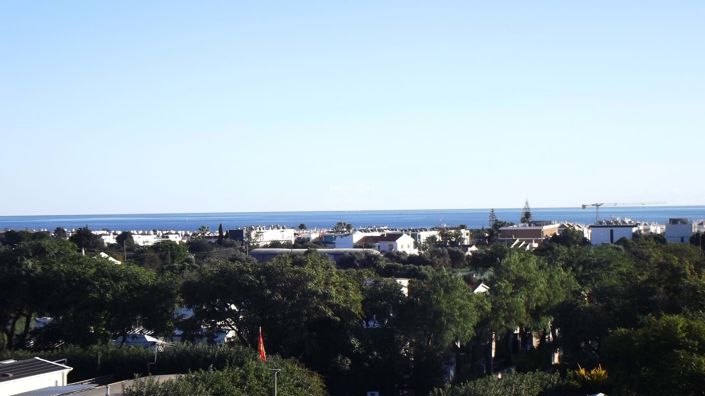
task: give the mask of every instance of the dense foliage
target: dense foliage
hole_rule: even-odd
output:
[[[124,396],[195,396],[237,396],[268,395],[273,394],[274,385],[272,378],[273,374],[267,366],[255,361],[249,361],[237,366],[228,366],[219,370],[200,370],[186,375],[177,379],[164,382],[158,382],[150,378],[144,378],[125,390]],[[305,380],[305,376],[309,374],[299,367],[290,365],[278,373],[277,389],[278,394],[296,396],[323,396],[327,394],[321,381]]]
[[[65,359],[73,369],[69,374],[69,380],[73,382],[106,375],[113,376],[113,380],[128,379],[138,376],[192,372],[197,373],[225,370],[223,377],[214,377],[208,381],[220,378],[237,378],[238,382],[232,385],[240,386],[246,383],[251,387],[267,389],[271,386],[272,380],[269,368],[278,368],[282,370],[279,376],[282,394],[310,395],[325,395],[325,388],[319,376],[292,360],[271,356],[266,364],[262,363],[252,349],[236,346],[223,347],[202,345],[177,344],[155,355],[153,350],[139,347],[93,346],[89,348],[69,347],[40,353],[40,357],[51,360]],[[33,351],[15,351],[11,353],[0,353],[0,360],[11,357],[15,359],[29,358],[38,354]],[[187,385],[183,384],[186,389],[191,389]]]
[[[561,371],[566,388],[576,392],[608,391],[615,394],[701,394],[705,370],[705,260],[698,246],[664,244],[663,238],[639,237],[613,245],[591,246],[578,232],[566,231],[530,252],[492,243],[469,255],[460,249],[458,231],[446,231],[418,256],[348,254],[335,263],[314,251],[259,263],[244,253],[248,248],[220,236],[214,242],[198,236],[186,245],[167,241],[151,246],[136,246],[128,232],[120,236],[118,245],[104,247],[83,229],[67,239],[65,233],[5,232],[0,239],[0,358],[18,358],[39,355],[54,359],[69,358],[73,379],[109,374],[128,379],[136,373],[194,373],[170,385],[145,384],[151,392],[167,394],[183,388],[196,392],[205,387],[216,394],[238,394],[226,384],[247,381],[251,395],[271,385],[259,379],[268,367],[255,360],[258,330],[262,326],[267,352],[294,361],[271,358],[287,370],[293,383],[289,395],[309,389],[331,394],[359,394],[376,389],[386,395],[407,391],[426,396],[435,387],[439,395],[490,393],[541,394],[557,377],[541,371]],[[172,346],[159,353],[156,365],[151,350],[121,347],[129,331],[137,327],[152,330],[156,336],[169,337],[177,327],[183,340],[214,342],[218,329],[234,330],[236,337],[227,347]],[[481,244],[492,242],[493,231],[477,232]],[[507,369],[519,371],[498,381],[492,374]],[[181,319],[174,314],[176,307],[188,308],[193,314]],[[124,262],[120,265],[98,256],[102,251]],[[472,293],[481,282],[490,288],[487,293]],[[51,317],[43,327],[34,323],[38,317]],[[408,279],[405,288],[391,277]],[[294,360],[317,373],[308,372]]]
[[[551,374],[540,372],[530,372],[528,373],[516,373],[504,375],[500,378],[493,376],[486,377],[454,386],[443,389],[437,389],[432,392],[431,396],[505,396],[509,395],[522,396],[538,396],[545,395],[563,386],[563,381],[558,373]]]

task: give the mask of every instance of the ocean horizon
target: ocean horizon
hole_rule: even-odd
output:
[[[0,230],[52,230],[58,227],[70,229],[86,226],[94,230],[177,230],[191,231],[205,225],[215,230],[221,223],[226,230],[254,225],[279,225],[293,227],[304,224],[309,228],[329,228],[341,220],[357,227],[385,226],[398,228],[452,226],[465,225],[470,228],[480,228],[488,226],[490,208],[484,209],[429,209],[373,210],[308,211],[246,212],[180,213],[106,214],[58,215],[34,215],[0,216]],[[686,206],[644,206],[600,207],[600,219],[619,218],[629,218],[636,221],[665,224],[672,217],[687,218],[693,220],[705,219],[705,205],[690,205]],[[595,220],[595,209],[591,207],[584,209],[577,207],[557,207],[553,208],[531,208],[532,218],[538,220],[592,224]],[[523,208],[494,208],[497,219],[518,223]]]

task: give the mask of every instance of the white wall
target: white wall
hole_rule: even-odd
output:
[[[255,229],[250,231],[250,240],[254,243],[260,246],[266,245],[272,242],[291,243],[295,242],[295,230],[291,228],[284,228],[282,229],[277,228],[273,229]]]
[[[440,239],[439,232],[440,231],[435,230],[431,230],[429,231],[421,231],[411,233],[414,234],[417,242],[418,246],[422,246],[426,241],[427,238],[433,236],[437,238],[438,239]]]
[[[353,235],[352,234],[348,234],[346,235],[339,235],[335,237],[335,241],[334,246],[336,248],[353,248],[354,246],[353,239]]]
[[[414,239],[407,234],[403,234],[395,241],[381,241],[377,243],[377,249],[381,252],[403,252],[409,254],[417,254],[418,250],[414,248]]]
[[[102,235],[101,238],[106,246],[110,244],[117,244],[116,237],[115,235],[111,234],[109,235]]]
[[[624,237],[630,240],[632,239],[632,234],[636,231],[636,227],[592,227],[591,230],[591,243],[594,245],[610,243],[613,243]],[[612,240],[610,238],[610,231],[614,232],[613,233]]]
[[[672,243],[689,243],[689,239],[694,232],[694,225],[691,223],[687,224],[666,224],[666,230],[665,235],[667,242]]]
[[[354,231],[352,235],[352,243],[353,245],[359,241],[361,239],[366,236],[379,236],[383,234],[382,232],[368,232]]]
[[[67,384],[66,377],[70,369],[64,370],[27,377],[6,381],[0,382],[0,395],[12,395],[48,387],[60,386],[64,386]]]
[[[150,235],[134,234],[132,235],[134,243],[139,246],[150,246],[161,240],[161,238],[159,238],[155,235]]]

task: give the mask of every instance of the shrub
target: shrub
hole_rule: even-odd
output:
[[[432,396],[540,396],[552,391],[562,385],[562,381],[558,373],[551,374],[542,372],[531,372],[527,373],[514,373],[505,375],[500,378],[494,376],[490,376],[458,385],[441,389],[437,389],[432,392]]]
[[[587,370],[587,369],[578,365],[578,369],[576,370],[569,371],[567,380],[570,385],[586,392],[595,393],[606,390],[608,381],[608,372],[599,365],[591,370]]]
[[[293,359],[282,359],[275,355],[270,356],[266,366],[258,360],[258,356],[253,350],[238,346],[217,346],[178,344],[157,353],[156,358],[153,350],[139,347],[119,347],[112,345],[94,346],[86,349],[72,346],[46,352],[24,351],[16,351],[0,353],[0,360],[12,358],[17,360],[30,358],[36,356],[49,360],[67,359],[66,364],[73,368],[69,375],[69,381],[73,382],[105,375],[113,375],[116,381],[151,374],[176,374],[192,372],[196,374],[204,370],[225,370],[220,377],[214,374],[210,376],[201,373],[198,379],[184,385],[199,389],[196,385],[213,381],[219,381],[223,378],[254,378],[254,376],[267,374],[267,381],[271,381],[271,377],[268,373],[268,367],[282,368],[280,378],[283,383],[291,382],[292,392],[286,394],[298,395],[299,389],[310,389],[313,395],[325,395],[325,388],[319,375],[305,368]]]
[[[229,366],[217,371],[201,370],[184,376],[180,378],[159,383],[150,377],[137,381],[125,390],[125,396],[190,396],[194,395],[205,396],[235,396],[268,395],[273,393],[273,373],[269,370],[269,366],[255,360],[251,360],[240,366]],[[283,365],[277,364],[276,367],[284,367],[278,376],[278,390],[280,394],[296,396],[322,396],[326,394],[323,384],[319,381],[307,381],[301,380],[306,376],[298,371],[305,370],[294,365]]]

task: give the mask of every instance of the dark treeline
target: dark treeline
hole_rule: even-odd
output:
[[[385,396],[412,389],[419,395],[507,394],[507,389],[523,389],[522,394],[582,394],[600,391],[626,395],[700,395],[705,387],[705,261],[699,248],[689,245],[668,245],[658,238],[641,237],[611,245],[592,247],[580,234],[568,231],[547,241],[533,252],[512,250],[502,244],[490,244],[468,256],[450,234],[432,242],[420,256],[349,254],[335,263],[314,251],[298,256],[281,256],[267,263],[259,263],[245,254],[247,247],[221,237],[215,241],[195,238],[187,244],[163,242],[147,247],[135,246],[128,232],[120,236],[118,245],[103,246],[100,239],[83,229],[69,238],[60,233],[5,232],[0,241],[0,357],[86,352],[87,360],[120,347],[130,330],[139,326],[169,338],[177,327],[183,332],[182,339],[211,338],[220,329],[232,330],[238,335],[232,347],[244,352],[256,350],[259,326],[264,329],[267,352],[297,361],[322,377],[330,394],[350,395],[378,389]],[[206,370],[180,384],[197,392],[199,387],[264,373],[242,359],[218,366],[215,375],[201,359],[173,370]],[[141,365],[125,360],[124,367],[111,366],[116,374],[145,373]],[[194,315],[184,320],[174,315],[175,307],[190,307]],[[290,372],[315,383],[315,374],[292,368]],[[45,327],[33,327],[33,318],[52,317]],[[409,278],[408,295],[392,277]],[[472,293],[481,282],[490,287],[487,293]],[[504,374],[502,381],[489,374],[512,370],[518,374]],[[170,394],[152,383],[149,393]],[[100,258],[98,252],[105,252],[123,264]],[[223,385],[221,394],[238,394]]]

